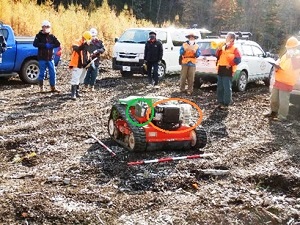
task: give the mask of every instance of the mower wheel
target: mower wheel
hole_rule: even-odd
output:
[[[134,150],[136,143],[135,142],[135,138],[133,133],[132,132],[129,136],[128,141],[129,148],[132,150]]]
[[[128,142],[128,146],[130,151],[144,151],[146,150],[145,135],[143,128],[134,127],[133,131],[129,136]]]
[[[203,127],[199,127],[191,131],[191,138],[192,136],[191,144],[191,148],[194,149],[204,148],[206,146],[207,142],[207,134]]]
[[[119,131],[117,127],[116,128],[115,123],[113,119],[111,119],[113,118],[109,119],[108,126],[108,131],[110,136],[112,136],[117,139],[119,136]]]

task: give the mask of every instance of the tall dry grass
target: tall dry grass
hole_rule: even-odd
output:
[[[67,8],[60,5],[56,11],[53,7],[51,1],[49,1],[42,5],[37,5],[36,1],[28,0],[0,0],[0,20],[9,25],[14,29],[16,35],[35,36],[41,28],[42,21],[46,19],[50,21],[52,25],[52,33],[60,40],[63,50],[63,57],[67,59],[70,57],[72,42],[76,39],[81,37],[81,35],[84,31],[94,27],[98,30],[98,35],[103,41],[107,50],[104,57],[110,57],[112,53],[112,49],[115,37],[120,36],[125,29],[132,27],[140,27],[145,26],[149,27],[154,26],[150,21],[144,20],[138,20],[129,10],[125,9],[120,13],[118,14],[110,8],[106,0],[103,3],[101,7],[88,11],[83,9],[80,5],[71,5]]]

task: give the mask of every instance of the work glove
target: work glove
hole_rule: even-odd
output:
[[[46,49],[49,49],[53,48],[53,44],[47,43],[45,45]]]

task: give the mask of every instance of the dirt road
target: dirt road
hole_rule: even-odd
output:
[[[17,77],[0,83],[0,224],[86,224],[159,225],[228,224],[300,224],[300,109],[294,106],[290,108],[291,116],[289,121],[282,123],[264,119],[262,114],[268,110],[269,98],[268,88],[259,83],[249,85],[246,93],[234,93],[234,105],[227,111],[218,111],[215,99],[215,87],[204,87],[196,91],[192,97],[178,94],[178,76],[170,76],[162,82],[161,89],[157,91],[146,89],[144,83],[146,79],[139,77],[125,79],[109,69],[103,68],[98,78],[95,93],[84,93],[83,97],[75,101],[70,100],[69,86],[70,73],[62,66],[58,72],[58,86],[62,90],[62,94],[38,93],[37,85],[25,85]],[[131,153],[111,142],[107,133],[107,121],[112,104],[120,98],[132,95],[146,95],[146,94],[170,97],[182,97],[197,103],[204,112],[204,119],[202,123],[209,136],[209,144],[202,150],[206,153],[214,153],[213,157],[206,159],[185,160],[128,167],[126,162],[144,159],[154,159],[169,156],[180,156],[201,153],[197,150],[181,152],[168,149],[159,152]],[[95,135],[117,154],[114,158],[89,135]],[[207,175],[204,171],[208,169],[227,171],[224,175]]]

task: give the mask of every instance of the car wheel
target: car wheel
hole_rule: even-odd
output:
[[[34,84],[38,83],[39,69],[39,65],[37,60],[30,60],[26,62],[25,62],[22,67],[19,75],[20,79],[24,82],[30,84]]]
[[[133,76],[133,73],[129,71],[121,71],[121,73],[122,77],[127,78],[129,78]]]
[[[241,92],[245,91],[247,86],[248,80],[248,79],[247,75],[245,71],[241,71],[239,76],[234,86],[234,87],[236,90],[237,91]]]
[[[203,81],[201,77],[196,75],[195,77],[194,84],[194,88],[197,89],[198,89],[202,86],[203,82]]]
[[[158,76],[160,80],[164,78],[166,73],[166,67],[164,63],[160,62],[158,65]]]

